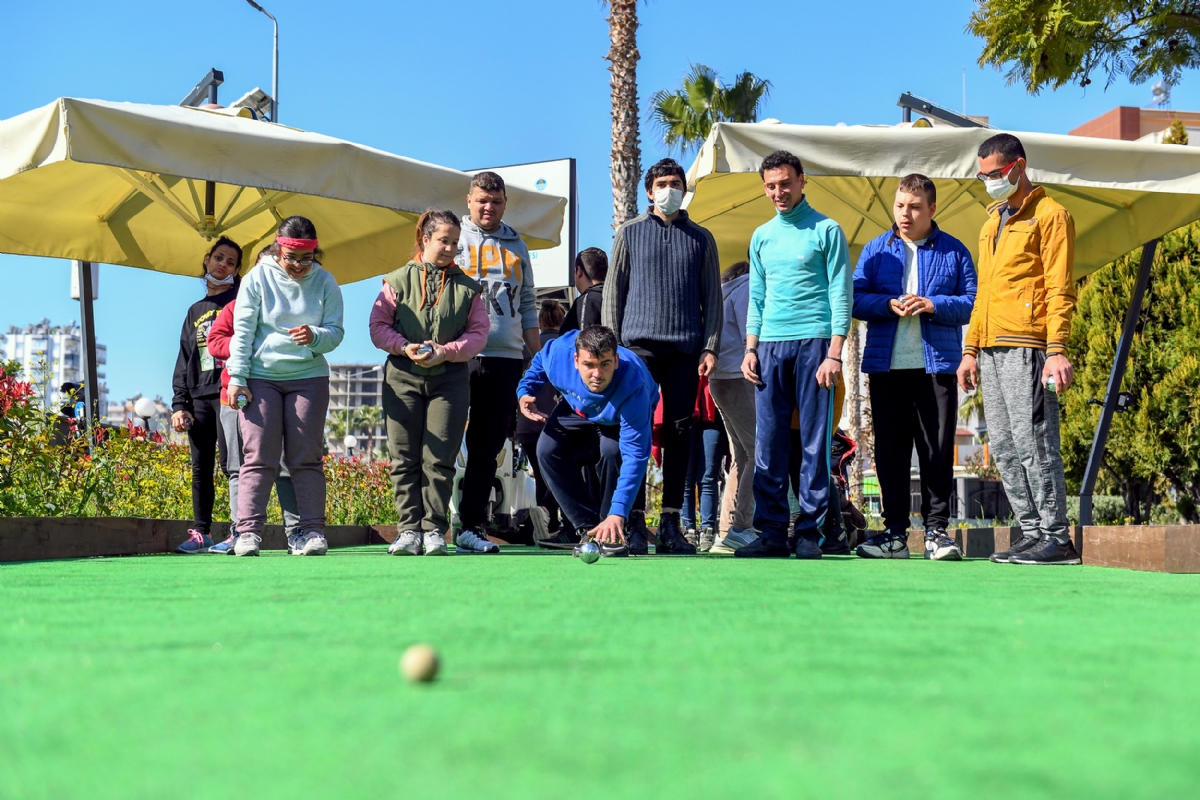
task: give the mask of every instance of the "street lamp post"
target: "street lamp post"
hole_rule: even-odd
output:
[[[153,401],[146,397],[141,397],[134,403],[134,413],[143,420],[147,438],[149,439],[151,424],[151,419],[155,414],[157,410],[156,405]]]
[[[343,444],[347,452],[347,457],[353,458],[353,450],[359,444],[356,436],[347,433],[343,440]]]
[[[247,0],[248,4],[271,19],[274,27],[272,93],[272,101],[271,122],[279,123],[278,116],[279,101],[278,80],[279,50],[279,31],[277,19],[254,0]]]

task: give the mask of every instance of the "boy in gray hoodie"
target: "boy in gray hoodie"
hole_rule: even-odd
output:
[[[502,221],[506,200],[505,182],[497,173],[484,171],[474,176],[467,199],[469,215],[463,222],[456,263],[466,274],[480,283],[490,325],[487,342],[480,356],[470,362],[470,412],[465,438],[468,457],[461,488],[459,515],[462,530],[481,536],[488,516],[488,503],[497,468],[497,457],[514,428],[517,403],[516,389],[523,372],[523,347],[536,354],[540,348],[534,280],[527,247],[517,232]]]

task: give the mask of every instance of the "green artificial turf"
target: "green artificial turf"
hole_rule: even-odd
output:
[[[1200,578],[1099,569],[827,558],[820,562],[746,562],[727,557],[612,559],[589,566],[567,556],[511,547],[495,557],[388,558],[381,547],[334,550],[327,558],[159,556],[0,565],[0,798],[289,798],[306,797],[617,798],[1182,798],[1200,794]],[[444,669],[434,685],[411,685],[398,676],[397,662],[406,645],[423,640],[439,648]]]

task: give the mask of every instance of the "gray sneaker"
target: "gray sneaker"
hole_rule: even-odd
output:
[[[298,532],[287,535],[287,545],[288,553],[293,555],[298,554],[303,542],[303,536]]]
[[[310,530],[299,535],[296,540],[296,547],[290,550],[291,554],[303,556],[311,555],[318,556],[325,555],[329,550],[327,541],[320,531]]]
[[[448,555],[449,551],[446,543],[444,534],[439,531],[423,531],[423,547],[425,556],[441,556]]]
[[[941,560],[956,561],[962,559],[962,552],[954,539],[950,537],[944,528],[925,530],[924,557],[931,560]]]
[[[715,530],[710,527],[706,527],[701,530],[697,551],[705,553],[710,552],[715,543]]]
[[[237,556],[259,556],[261,537],[253,533],[246,532],[239,534],[234,545],[234,554]]]
[[[422,548],[422,537],[420,531],[404,531],[399,534],[389,547],[387,552],[391,555],[421,555],[423,551]]]
[[[730,528],[725,537],[717,538],[708,552],[715,554],[732,554],[737,550],[755,541],[758,537],[753,529],[742,530]]]
[[[497,545],[470,529],[465,529],[457,535],[455,542],[457,552],[463,554],[496,554],[500,552]]]

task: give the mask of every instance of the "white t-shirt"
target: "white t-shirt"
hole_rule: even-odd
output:
[[[925,363],[921,325],[921,314],[899,318],[890,366],[890,370],[909,369],[925,369]],[[904,241],[905,253],[903,283],[905,295],[918,295],[918,287],[917,249],[927,241],[923,239],[912,242]]]

